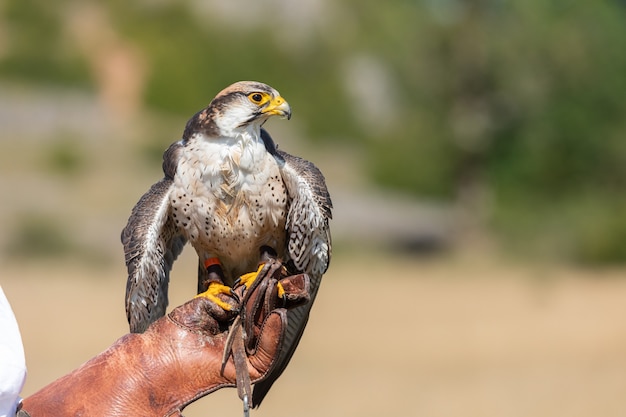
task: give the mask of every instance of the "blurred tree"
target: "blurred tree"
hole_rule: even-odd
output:
[[[623,191],[626,184],[626,102],[622,98],[626,93],[626,29],[623,6],[615,2],[479,1],[432,1],[413,4],[417,18],[412,28],[397,29],[411,36],[414,53],[395,55],[410,116],[405,119],[401,130],[387,137],[395,139],[396,147],[383,138],[375,140],[370,166],[374,177],[383,183],[422,195],[427,194],[456,200],[463,205],[474,203],[473,189],[483,195],[486,186],[492,202],[493,226],[519,242],[528,242],[527,248],[549,248],[560,255],[588,262],[626,261],[626,241]]]
[[[128,2],[109,0],[103,3],[119,36],[139,48],[146,61],[148,79],[143,100],[149,108],[188,117],[201,108],[221,88],[239,79],[255,79],[272,84],[287,95],[308,136],[322,145],[344,140],[362,149],[370,177],[379,184],[417,195],[443,199],[486,211],[492,226],[514,241],[586,262],[626,261],[626,197],[622,197],[626,179],[626,32],[624,3],[620,1],[532,0],[364,0],[318,1],[303,14],[289,1],[260,4],[254,0],[233,0],[228,7],[219,2]],[[0,74],[4,77],[90,86],[94,78],[82,55],[70,48],[62,18],[72,2],[58,1],[54,7],[42,0],[8,0],[1,12],[8,23],[8,42],[0,58]]]
[[[63,12],[65,8],[66,2],[62,0],[52,3],[42,0],[7,0],[1,10],[6,27],[3,33],[6,37],[3,43],[5,49],[0,58],[0,74],[5,77],[30,82],[87,87],[90,85],[90,76],[85,60],[75,51],[67,47],[67,40],[63,28]]]
[[[354,136],[353,125],[332,57],[333,51],[315,42],[303,51],[285,49],[282,45],[284,34],[276,35],[277,29],[270,15],[259,16],[258,20],[265,23],[254,26],[241,25],[198,17],[188,4],[176,2],[165,2],[157,6],[136,5],[130,6],[125,2],[112,2],[115,18],[119,29],[141,47],[148,57],[151,68],[145,103],[154,108],[188,117],[208,104],[209,100],[220,90],[233,82],[247,79],[263,81],[284,92],[288,90],[290,103],[297,113],[307,115],[305,127],[314,140],[325,136],[346,138]]]
[[[40,164],[45,173],[51,173],[63,176],[68,179],[77,178],[89,168],[88,159],[88,154],[85,149],[80,137],[68,131],[64,132],[57,132],[56,136],[45,142],[42,151],[43,159]]]

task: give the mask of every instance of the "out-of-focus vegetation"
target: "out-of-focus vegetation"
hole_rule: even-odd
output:
[[[103,71],[118,55],[106,52],[120,44],[142,80],[136,90],[141,108],[188,117],[206,104],[218,90],[238,79],[254,79],[269,83],[285,94],[299,115],[304,136],[328,149],[342,142],[364,155],[366,173],[373,182],[418,196],[441,199],[465,207],[517,248],[531,249],[587,263],[625,262],[626,254],[626,5],[618,0],[579,1],[573,0],[400,0],[282,1],[266,2],[245,0],[101,2],[6,0],[0,10],[3,42],[0,46],[0,77],[5,81],[53,85],[97,91],[105,87]],[[69,146],[56,148],[51,160],[56,169],[69,173],[81,170],[80,157]]]
[[[16,229],[13,238],[6,249],[11,256],[27,258],[32,257],[48,257],[52,258],[66,255],[76,248],[65,227],[60,222],[55,219],[48,218],[43,215],[34,213],[24,213],[17,222]]]

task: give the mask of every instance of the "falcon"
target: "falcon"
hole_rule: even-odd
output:
[[[290,104],[273,88],[260,82],[242,81],[225,88],[211,102],[188,121],[181,139],[170,146],[163,155],[164,177],[150,188],[134,207],[121,236],[128,273],[126,292],[126,310],[131,332],[142,332],[154,321],[166,313],[169,276],[173,263],[187,242],[193,246],[199,258],[198,279],[198,293],[213,299],[225,308],[231,308],[216,297],[221,293],[230,293],[231,287],[242,276],[253,281],[263,254],[281,258],[290,273],[307,273],[311,279],[310,301],[288,313],[288,327],[276,367],[265,380],[254,385],[252,405],[258,406],[287,365],[304,331],[312,304],[331,257],[331,240],[329,227],[332,205],[323,175],[312,163],[278,149],[270,135],[261,126],[273,116],[291,119]]]

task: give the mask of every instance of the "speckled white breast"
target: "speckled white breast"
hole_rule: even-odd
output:
[[[206,139],[202,137],[194,137],[183,150],[174,181],[175,186],[171,196],[172,215],[177,225],[182,229],[202,260],[211,257],[219,257],[228,279],[233,279],[244,273],[255,270],[259,259],[259,248],[264,245],[272,246],[280,255],[284,253],[286,236],[285,227],[288,199],[286,190],[276,160],[266,151],[262,141],[251,136],[245,136],[238,139]]]

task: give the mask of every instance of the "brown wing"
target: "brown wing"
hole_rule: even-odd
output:
[[[300,340],[306,326],[311,308],[319,288],[322,277],[329,265],[331,254],[331,240],[329,222],[332,217],[332,203],[321,171],[310,162],[298,157],[276,150],[273,142],[268,133],[262,129],[262,135],[269,152],[275,155],[279,161],[283,180],[286,185],[290,201],[286,227],[288,238],[288,255],[298,271],[308,273],[310,280],[310,302],[288,312],[288,324],[282,350],[275,367],[265,380],[255,384],[252,399],[253,406],[258,407],[275,381],[282,373],[288,364]]]
[[[164,315],[168,304],[167,296],[170,272],[174,261],[181,252],[186,242],[170,216],[169,196],[172,185],[179,143],[175,143],[165,152],[163,166],[166,178],[153,185],[147,193],[143,195],[133,209],[126,226],[122,231],[121,238],[123,244],[128,275],[126,291],[126,310],[131,332],[143,332],[151,323]]]

